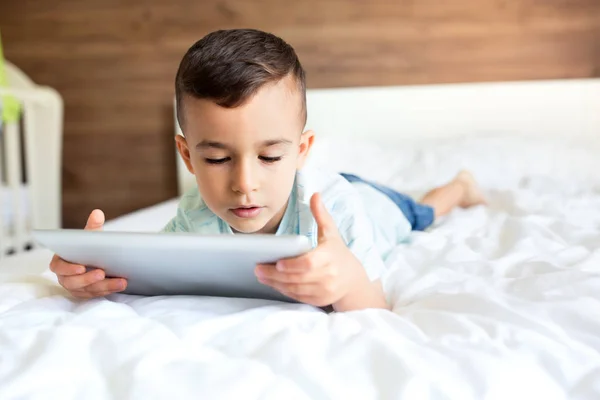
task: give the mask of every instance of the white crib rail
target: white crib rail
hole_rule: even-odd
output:
[[[16,253],[24,251],[27,246],[32,244],[29,235],[30,229],[55,229],[61,227],[61,170],[63,111],[62,98],[54,89],[35,85],[12,65],[13,79],[10,83],[18,82],[17,87],[0,88],[0,95],[10,94],[20,101],[23,107],[22,125],[24,142],[22,147],[20,124],[12,123],[3,127],[4,151],[0,156],[6,166],[6,186],[10,193],[10,211],[13,219],[10,227],[0,218],[0,259],[9,252]],[[23,172],[21,167],[25,164],[30,210],[23,209]],[[21,157],[23,146],[25,157],[24,163]]]
[[[12,215],[10,226],[3,226],[3,231],[7,240],[4,240],[5,246],[3,253],[9,248],[18,251],[25,248],[28,239],[26,236],[26,228],[27,222],[24,215],[27,211],[22,209],[22,196],[21,189],[23,176],[21,168],[21,145],[19,124],[15,123],[11,123],[4,127],[4,141],[5,147],[4,156],[6,160],[6,180],[10,198],[10,212]]]
[[[29,180],[29,190],[31,197],[32,219],[32,229],[55,229],[61,227],[61,192],[62,154],[63,106],[62,99],[53,88],[38,88],[35,98],[25,100],[25,112],[24,116],[26,161]]]

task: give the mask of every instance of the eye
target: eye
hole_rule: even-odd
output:
[[[260,156],[259,159],[264,162],[267,163],[274,163],[279,161],[283,158],[281,157],[270,157]]]
[[[225,158],[215,159],[205,158],[205,161],[206,163],[215,165],[222,164],[230,160],[229,156]]]

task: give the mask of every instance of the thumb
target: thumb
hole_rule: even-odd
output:
[[[84,229],[87,230],[102,230],[104,222],[105,222],[105,216],[104,214],[101,210],[97,209],[91,212],[88,218],[86,225]]]
[[[339,235],[337,227],[334,220],[326,209],[321,199],[320,193],[315,193],[311,198],[310,204],[312,213],[318,227],[318,243],[322,243],[329,238],[336,237]]]

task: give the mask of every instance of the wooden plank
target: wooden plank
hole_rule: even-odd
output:
[[[64,193],[64,222],[67,227],[79,227],[93,207],[102,207],[112,217],[176,195],[172,113],[173,81],[177,66],[186,49],[195,41],[212,30],[237,27],[254,27],[278,34],[295,47],[307,72],[309,88],[328,87],[569,78],[600,76],[600,0],[520,0],[440,1],[436,0],[358,1],[343,0],[288,2],[272,0],[181,0],[175,1],[119,0],[0,1],[0,20],[7,58],[14,62],[39,83],[55,87],[65,98]]]

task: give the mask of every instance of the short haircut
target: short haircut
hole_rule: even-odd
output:
[[[212,32],[195,43],[185,54],[180,64],[176,77],[175,86],[178,121],[183,130],[183,119],[184,98],[188,96],[199,99],[207,99],[222,107],[233,108],[243,105],[247,101],[265,84],[277,82],[289,75],[296,81],[301,99],[301,119],[303,127],[306,122],[306,92],[305,73],[293,48],[282,39],[272,34],[252,29],[233,29]]]

